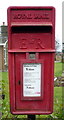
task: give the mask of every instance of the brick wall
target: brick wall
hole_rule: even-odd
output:
[[[4,47],[2,46],[0,46],[0,70],[4,71]]]

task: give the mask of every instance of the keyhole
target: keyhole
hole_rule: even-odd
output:
[[[18,82],[19,86],[20,84],[20,79]]]

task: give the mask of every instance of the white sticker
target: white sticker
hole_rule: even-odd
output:
[[[36,63],[27,63],[23,64],[23,96],[26,97],[37,97],[41,96],[41,64],[39,63],[40,64]]]

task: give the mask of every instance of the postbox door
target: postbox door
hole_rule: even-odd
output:
[[[40,100],[40,102],[43,98],[43,89],[42,91],[43,87],[43,71],[44,67],[43,60],[37,60],[39,59],[33,60],[29,59],[25,59],[26,57],[26,53],[22,53],[24,54],[16,54],[15,57],[16,73],[15,72],[16,76],[16,109],[34,109],[34,105],[33,104],[35,103],[35,99],[36,101]],[[31,107],[27,107],[30,105],[31,105]],[[38,102],[37,103],[38,105]]]
[[[39,59],[34,60],[26,59],[26,53],[18,54],[16,52],[15,57],[15,70],[16,80],[15,78],[16,84],[15,88],[16,90],[16,100],[15,98],[16,106],[16,110],[23,110],[28,111],[33,110],[37,111],[40,110],[45,111],[49,111],[47,110],[51,111],[52,107],[49,106],[52,106],[52,102],[51,103],[50,105],[50,100],[52,101],[52,97],[50,97],[54,94],[52,93],[53,87],[53,79],[52,81],[53,73],[53,69],[52,71],[53,63],[53,55],[51,53],[45,54],[45,55],[44,57],[44,53],[39,53]],[[34,77],[34,73],[36,77],[34,78],[32,78],[32,76]],[[27,71],[26,69],[30,69],[27,73]],[[34,71],[30,71],[31,69],[34,70]],[[35,92],[34,91],[38,93],[33,93],[31,92]],[[37,76],[37,81],[35,80],[36,78]],[[38,89],[34,89],[37,87],[38,87]],[[37,70],[38,74],[36,72],[36,71],[37,68]],[[28,74],[32,74],[33,75],[28,75]],[[31,79],[32,79],[32,81],[28,80]],[[35,67],[36,67],[36,69],[35,69],[34,69]],[[42,107],[43,105],[43,109]],[[27,77],[26,75],[27,74]],[[33,82],[35,83],[32,83]]]

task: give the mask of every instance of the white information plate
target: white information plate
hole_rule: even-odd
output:
[[[23,64],[23,96],[26,97],[37,97],[41,96],[41,64],[39,63],[40,64],[36,63],[27,63]]]

